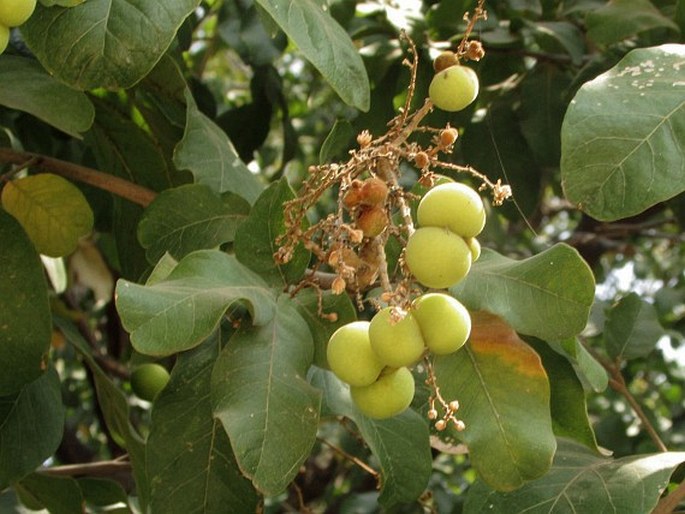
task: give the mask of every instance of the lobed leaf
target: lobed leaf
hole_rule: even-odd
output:
[[[503,256],[484,248],[481,256],[464,280],[449,290],[471,310],[486,310],[502,317],[518,332],[551,341],[573,337],[585,327],[594,297],[594,279],[591,271],[576,250],[564,244],[558,244],[534,256],[518,261]]]
[[[685,460],[685,452],[668,452],[650,455],[638,455],[617,459],[603,458],[582,445],[561,438],[553,465],[548,475],[525,485],[517,491],[506,493],[493,491],[481,482],[476,482],[469,491],[464,510],[465,514],[488,512],[494,514],[544,513],[557,514],[572,512],[608,512],[626,514],[643,514],[652,511],[663,491],[669,483],[669,477],[676,467]]]
[[[305,377],[313,357],[313,347],[309,328],[287,295],[278,298],[275,316],[265,325],[238,330],[229,341],[217,360],[212,373],[212,388],[211,392],[214,414],[221,422],[230,439],[236,459],[241,470],[252,482],[258,490],[267,495],[280,494],[296,476],[302,464],[309,455],[315,441],[320,409],[321,393],[306,382]]]
[[[147,471],[150,484],[150,508],[152,512],[212,513],[217,512],[254,512],[257,506],[257,496],[250,483],[240,473],[227,436],[218,420],[213,418],[210,397],[211,370],[221,348],[217,331],[198,347],[180,355],[172,371],[170,381],[155,401],[146,448]]]
[[[51,318],[46,281],[40,259],[33,245],[18,222],[0,208],[0,260],[3,266],[3,272],[0,276],[0,298],[12,300],[4,302],[0,311],[0,395],[8,395],[16,392],[39,377],[45,369],[45,360],[50,346],[51,328]]]
[[[263,325],[272,318],[274,307],[272,292],[261,278],[238,262],[234,257],[215,250],[199,250],[188,255],[173,269],[165,279],[146,286],[119,279],[116,289],[116,305],[124,327],[131,335],[131,341],[136,350],[149,355],[168,355],[197,346],[215,330],[228,307],[238,300],[247,300],[255,324]]]
[[[513,329],[497,316],[483,312],[472,313],[473,326],[470,339],[463,349],[453,354],[435,359],[435,372],[443,397],[460,401],[461,408],[457,413],[467,426],[458,436],[468,447],[472,463],[482,480],[495,489],[505,491],[516,489],[525,483],[543,475],[550,467],[556,446],[550,414],[550,388],[547,375],[538,355],[516,335]]]
[[[664,45],[659,47],[636,49],[627,54],[615,67],[583,85],[572,101],[565,116],[562,128],[562,155],[561,164],[562,184],[566,198],[595,219],[611,221],[637,214],[658,203],[673,197],[685,190],[685,140],[682,136],[685,132],[685,83],[682,79],[682,63],[685,53],[684,45]]]

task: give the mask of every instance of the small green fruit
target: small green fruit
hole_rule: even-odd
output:
[[[0,54],[2,54],[7,47],[9,42],[10,36],[10,29],[4,25],[0,24]]]
[[[413,376],[407,368],[403,367],[381,376],[376,382],[367,386],[350,388],[352,400],[360,411],[368,417],[379,419],[385,419],[401,413],[410,405],[415,393],[415,386]]]
[[[149,363],[141,365],[134,369],[131,375],[131,386],[135,394],[140,398],[147,401],[152,402],[168,383],[170,376],[165,367],[155,363]]]
[[[396,321],[393,317],[393,308],[387,307],[380,311],[372,318],[369,329],[369,335],[371,348],[381,362],[390,367],[397,368],[414,364],[421,356],[425,350],[425,346],[419,325],[411,313],[406,313],[402,320]]]
[[[472,263],[478,260],[481,254],[481,246],[479,241],[474,237],[465,240],[471,251],[472,257]]]
[[[405,252],[405,261],[411,272],[420,283],[427,287],[440,289],[449,287],[455,284],[465,277],[471,267],[471,252],[464,239],[447,229],[435,227],[425,227],[417,229],[408,239]]]
[[[434,105],[443,110],[450,112],[460,111],[473,102],[477,96],[479,91],[479,83],[477,75],[471,68],[459,65],[455,65],[442,70],[434,76],[429,87],[429,96]]]
[[[343,381],[354,386],[362,386],[369,385],[376,381],[384,366],[373,351],[370,344],[369,333],[369,322],[359,321],[346,324],[334,332],[329,341],[327,348],[327,360],[332,371]]]
[[[445,227],[463,238],[475,237],[483,230],[486,220],[486,214],[483,202],[479,194],[473,188],[461,183],[453,182],[438,185],[429,190],[423,197],[417,210],[417,217],[419,225],[423,227]]]
[[[448,295],[440,293],[428,293],[417,298],[413,303],[412,313],[419,324],[426,345],[430,351],[437,355],[446,355],[454,352],[464,345],[470,334],[471,328],[471,319],[467,309],[456,299]]]
[[[23,23],[27,21],[34,11],[36,6],[36,0],[0,0],[0,24],[1,24],[7,27],[14,27],[22,25]]]

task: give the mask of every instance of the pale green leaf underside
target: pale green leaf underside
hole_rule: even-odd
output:
[[[561,162],[562,184],[566,197],[583,211],[600,220],[611,221],[637,214],[657,203],[668,199],[685,190],[685,83],[683,76],[685,51],[684,45],[664,45],[659,47],[633,50],[612,69],[582,86],[569,106],[562,129],[562,157]]]
[[[29,46],[47,70],[61,80],[75,88],[85,90],[101,87],[112,89],[131,87],[145,76],[159,60],[168,48],[185,18],[198,6],[200,0],[170,0],[160,1],[138,0],[89,0],[73,8],[52,7],[46,8],[39,3],[34,14],[22,28],[22,32]]]

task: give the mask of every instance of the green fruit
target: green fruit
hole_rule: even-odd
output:
[[[435,186],[424,195],[417,210],[417,217],[419,225],[423,227],[445,227],[463,238],[475,237],[483,230],[486,220],[486,214],[483,202],[479,194],[469,186],[455,182]]]
[[[381,362],[388,366],[397,368],[414,364],[421,356],[425,350],[425,346],[419,325],[411,313],[407,313],[399,322],[393,319],[393,308],[387,307],[380,311],[372,318],[369,329],[369,335],[371,348]]]
[[[329,341],[327,348],[327,360],[332,371],[343,381],[354,386],[364,386],[375,382],[384,366],[373,351],[370,344],[369,335],[369,322],[359,321],[346,324],[334,332]]]
[[[479,82],[475,71],[468,67],[459,65],[455,65],[447,68],[441,71],[434,76],[429,87],[429,95],[430,99],[436,107],[449,112],[453,112],[462,110],[474,101],[478,94],[479,88]]]
[[[456,299],[448,295],[440,293],[428,293],[417,298],[413,303],[412,313],[418,322],[426,345],[430,351],[437,355],[444,355],[452,353],[462,347],[470,335],[471,327],[471,318],[466,308]]]
[[[2,54],[7,47],[9,42],[10,34],[10,29],[4,25],[0,24],[0,54]]]
[[[148,363],[141,365],[134,369],[131,375],[131,386],[135,394],[140,398],[147,401],[152,402],[158,394],[162,391],[169,381],[170,376],[167,370],[161,365],[154,363]]]
[[[474,237],[466,239],[467,244],[471,250],[472,258],[472,263],[477,261],[481,254],[481,246],[479,241]]]
[[[36,4],[36,0],[0,0],[0,24],[4,25],[7,27],[14,27],[19,26],[26,22],[34,11]]]
[[[399,414],[409,406],[414,396],[415,388],[413,376],[407,368],[403,367],[381,376],[376,382],[367,386],[350,388],[352,399],[359,410],[368,417],[379,419],[388,418]]]
[[[405,262],[418,282],[429,288],[447,288],[455,284],[465,277],[471,267],[471,252],[464,239],[447,229],[435,227],[423,227],[415,231],[408,239],[405,252]]]

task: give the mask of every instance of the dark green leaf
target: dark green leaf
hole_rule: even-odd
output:
[[[313,0],[256,0],[259,5],[264,8],[274,20],[295,43],[304,55],[321,73],[331,86],[346,103],[363,111],[368,111],[370,102],[370,90],[367,73],[358,51],[343,28]]]
[[[553,349],[566,357],[573,366],[579,379],[597,393],[605,390],[608,385],[608,376],[607,372],[601,364],[590,353],[577,338],[573,338],[560,342],[547,342]]]
[[[530,28],[533,35],[543,49],[553,53],[557,53],[564,52],[569,54],[573,63],[577,65],[582,63],[585,48],[584,35],[576,25],[568,21],[556,21],[544,22],[537,21],[525,23]]]
[[[94,119],[94,111],[93,106],[86,95],[72,89],[57,81],[44,70],[38,63],[31,59],[10,55],[2,55],[0,59],[0,104],[30,113],[45,122],[76,138],[81,138],[81,133],[89,129]]]
[[[13,396],[0,396],[0,491],[12,481],[22,477],[42,464],[58,447],[63,434],[65,412],[62,402],[59,377],[56,371],[51,369]]]
[[[128,504],[128,497],[125,490],[120,483],[111,479],[91,477],[83,477],[77,479],[78,485],[85,501],[89,504],[97,506],[107,506],[120,503]]]
[[[659,322],[656,310],[653,305],[643,300],[635,293],[630,293],[624,297],[608,311],[604,332],[604,336],[609,354],[614,359],[626,360],[646,356],[655,348],[658,341],[665,332]]]
[[[590,309],[594,299],[594,279],[591,271],[576,250],[564,244],[558,244],[541,253],[520,261],[513,260],[486,249],[463,281],[450,290],[472,310],[486,310],[501,316],[518,332],[545,340],[554,341],[573,337],[585,327]]]
[[[111,89],[130,87],[143,78],[154,66],[166,51],[183,21],[199,4],[199,0],[169,0],[163,3],[140,0],[89,0],[73,8],[45,7],[38,5],[34,14],[22,28],[22,33],[30,47],[47,70],[59,79],[76,88],[84,90],[100,87]]]
[[[218,193],[229,191],[238,195],[253,203],[263,189],[256,176],[252,174],[238,156],[233,146],[224,132],[214,122],[199,111],[191,94],[187,89],[185,95],[187,106],[187,116],[184,136],[176,147],[174,155],[174,162],[179,169],[186,169],[191,171],[195,177],[195,182],[208,185],[211,189]]]
[[[550,414],[550,388],[547,376],[538,355],[516,335],[513,329],[496,316],[484,312],[472,313],[473,325],[469,342],[462,350],[448,356],[435,358],[435,371],[442,394],[449,401],[458,400],[461,406],[457,414],[465,423],[466,429],[460,434],[449,428],[450,435],[459,437],[468,447],[471,460],[481,479],[497,490],[508,491],[521,487],[526,482],[542,476],[550,467],[556,446]]]
[[[613,0],[602,7],[588,13],[586,20],[588,33],[588,37],[600,45],[609,45],[652,29],[666,28],[679,33],[679,27],[670,19],[666,17],[648,0]]]
[[[272,184],[263,192],[255,203],[248,219],[240,225],[236,233],[234,246],[236,257],[246,266],[256,272],[271,283],[282,285],[293,283],[301,278],[309,262],[310,255],[302,245],[298,245],[290,262],[284,265],[278,265],[274,259],[274,255],[278,249],[276,242],[276,237],[284,232],[284,215],[283,204],[295,196],[286,180],[283,179]]]
[[[0,277],[0,297],[6,300],[0,310],[0,395],[7,395],[15,392],[41,375],[45,368],[45,358],[49,349],[51,329],[51,318],[48,300],[47,287],[40,259],[32,243],[17,221],[0,208],[0,260],[4,269]]]
[[[216,512],[255,512],[257,497],[249,482],[240,474],[227,436],[218,420],[213,418],[210,397],[211,369],[221,349],[217,333],[200,346],[180,355],[172,372],[170,382],[155,400],[150,430],[146,448],[147,469],[151,487],[151,500],[150,507],[153,512],[200,512],[210,514]]]
[[[20,482],[13,484],[21,500],[32,505],[39,505],[45,508],[52,514],[74,514],[82,511],[83,498],[77,482],[73,478],[52,476],[36,473],[24,477]]]
[[[352,126],[350,122],[344,119],[337,119],[322,145],[319,154],[319,162],[323,164],[332,161],[334,158],[343,156],[345,151],[349,149],[355,134]]]
[[[167,190],[161,193],[146,210],[138,226],[138,237],[141,244],[147,251],[148,260],[152,263],[157,262],[166,251],[176,259],[181,259],[193,250],[214,248],[223,243],[232,241],[238,226],[248,215],[250,208],[248,204],[238,196],[233,196],[223,200],[207,186],[199,184],[190,184]]]
[[[606,221],[616,220],[636,214],[685,190],[685,137],[685,83],[682,76],[682,61],[685,56],[685,48],[681,45],[665,45],[658,47],[633,50],[612,69],[593,80],[584,84],[571,103],[565,117],[562,129],[562,185],[567,198],[592,217]]]
[[[274,303],[271,291],[261,278],[239,263],[234,257],[215,250],[200,250],[187,255],[173,270],[166,279],[148,287],[123,280],[118,281],[116,289],[117,307],[124,327],[131,335],[131,341],[136,350],[149,355],[167,355],[195,347],[214,331],[229,306],[239,300],[247,300],[255,323],[262,326],[272,318]]]
[[[470,514],[485,512],[496,514],[518,514],[535,512],[557,514],[572,512],[581,513],[601,513],[642,514],[651,512],[669,481],[669,477],[676,467],[685,460],[685,452],[669,452],[650,455],[642,455],[613,459],[603,458],[582,445],[561,439],[553,466],[547,475],[524,486],[515,492],[503,493],[493,491],[481,482],[476,482],[469,491],[464,512]]]
[[[332,372],[316,369],[312,373],[312,383],[325,392],[325,409],[334,415],[342,415],[353,420],[358,427],[363,438],[379,461],[382,475],[379,503],[387,509],[398,504],[415,501],[424,491],[428,484],[432,467],[432,459],[429,442],[429,433],[426,421],[420,414],[410,408],[399,415],[383,420],[377,420],[366,417],[354,406],[350,396],[349,387],[338,379]]]
[[[309,385],[304,378],[313,359],[313,346],[309,328],[298,312],[288,295],[279,297],[275,317],[266,325],[239,330],[233,335],[217,360],[212,373],[212,399],[214,414],[221,422],[229,437],[239,466],[243,473],[250,478],[257,489],[267,495],[280,494],[299,472],[300,466],[310,454],[315,440],[319,416],[321,392]]]

